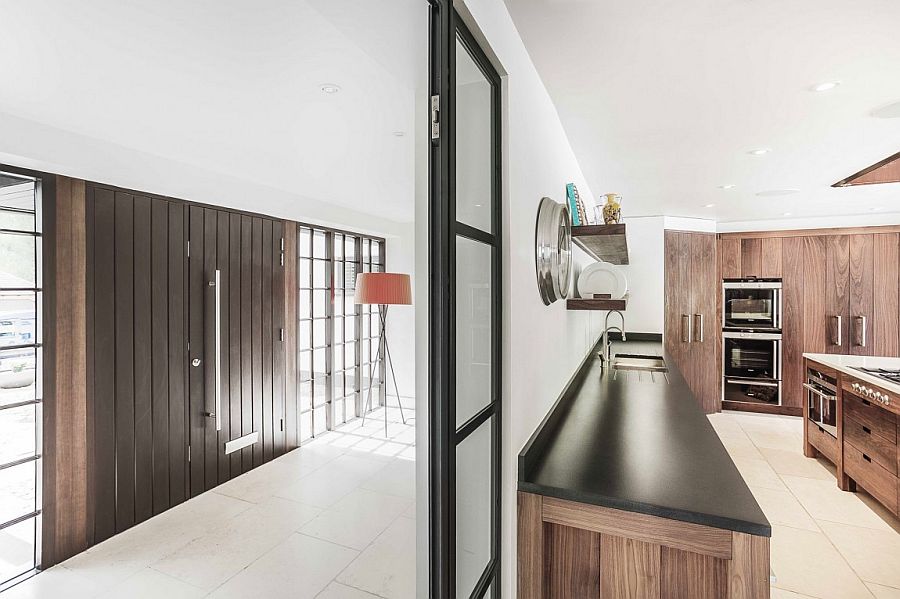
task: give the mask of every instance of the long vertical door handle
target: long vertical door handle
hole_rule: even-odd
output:
[[[704,342],[704,321],[703,314],[694,314],[694,338],[697,342],[702,343]]]
[[[691,315],[687,314],[683,314],[681,324],[681,341],[687,343],[691,343],[693,339],[692,338],[692,330]]]
[[[837,315],[833,316],[835,324],[835,334],[833,337],[834,341],[834,345],[838,346],[842,346],[842,315]]]
[[[215,337],[214,382],[215,404],[215,412],[206,414],[215,418],[216,426],[216,431],[221,431],[221,408],[222,404],[221,397],[221,309],[221,281],[220,270],[216,268],[215,273],[214,280],[209,282],[209,286],[214,287],[215,299]]]
[[[860,347],[866,347],[867,341],[867,316],[855,316],[856,325],[855,329],[857,340],[857,345]]]

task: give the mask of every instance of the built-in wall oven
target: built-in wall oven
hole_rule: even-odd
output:
[[[781,332],[739,331],[727,331],[723,331],[723,367],[724,371],[723,400],[772,405],[781,405],[782,337]]]
[[[781,298],[782,290],[782,279],[723,279],[723,330],[781,330],[782,326]]]
[[[803,387],[807,390],[808,418],[831,435],[837,437],[837,383],[836,379],[813,368],[807,368],[807,380]]]

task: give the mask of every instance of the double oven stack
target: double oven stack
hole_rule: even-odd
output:
[[[727,401],[776,406],[781,406],[782,389],[782,279],[754,278],[750,279],[723,279],[723,373],[722,400]]]

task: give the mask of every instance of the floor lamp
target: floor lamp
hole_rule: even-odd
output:
[[[381,325],[380,343],[374,360],[370,365],[370,371],[369,384],[366,401],[362,416],[362,424],[365,425],[365,417],[371,403],[371,398],[375,365],[383,356],[391,372],[403,423],[406,423],[386,335],[386,322],[387,306],[392,305],[412,305],[410,278],[408,274],[394,273],[358,273],[356,281],[355,296],[354,303],[360,305],[378,305]],[[385,434],[387,437],[388,429],[387,406],[385,403]],[[382,346],[385,352],[382,357]]]

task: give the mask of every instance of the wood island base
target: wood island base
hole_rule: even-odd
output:
[[[554,498],[520,491],[518,495],[518,599],[675,599],[768,599],[770,595],[770,538],[654,516]]]

